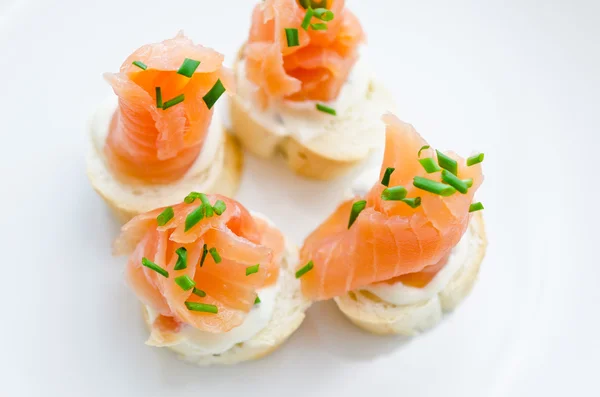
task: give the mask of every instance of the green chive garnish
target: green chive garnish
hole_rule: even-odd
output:
[[[184,247],[180,247],[174,252],[178,255],[178,259],[174,268],[174,270],[182,270],[187,268],[187,249]]]
[[[222,260],[216,248],[214,247],[213,247],[209,249],[209,252],[213,259],[216,264],[220,263]]]
[[[421,197],[418,197],[414,198],[407,198],[400,200],[410,206],[412,209],[419,207],[421,204]]]
[[[364,210],[366,206],[366,200],[362,200],[354,203],[351,210],[348,226],[348,230],[350,228],[357,218],[362,210]]]
[[[391,175],[395,170],[395,168],[389,167],[387,167],[383,177],[381,181],[381,184],[387,187],[389,186],[390,179]]]
[[[449,171],[455,175],[459,174],[458,173],[458,165],[456,161],[437,150],[436,150],[439,166]]]
[[[163,102],[162,98],[161,87],[155,87],[156,99],[156,104],[157,108],[161,109],[163,106]]]
[[[449,185],[421,177],[416,176],[413,180],[413,185],[418,188],[432,193],[446,197],[446,196],[450,196],[456,192],[455,188]]]
[[[218,200],[213,207],[214,212],[218,215],[220,216],[221,215],[225,212],[226,208],[226,204],[221,200]]]
[[[258,304],[262,302],[261,301],[259,297],[260,296],[257,296],[254,302],[254,304]]]
[[[481,202],[478,202],[476,203],[471,204],[469,208],[469,212],[474,212],[485,209]]]
[[[318,31],[322,31],[327,30],[327,24],[325,23],[314,23],[316,24],[311,24],[310,26],[313,30]]]
[[[428,174],[437,172],[441,171],[441,169],[435,161],[434,159],[430,158],[426,158],[418,160]]]
[[[185,304],[187,308],[191,311],[204,312],[216,314],[218,313],[218,307],[214,305],[201,303],[193,302],[187,302],[186,300]]]
[[[381,198],[386,201],[399,201],[405,198],[407,194],[407,190],[402,186],[394,186],[396,187],[387,188],[383,190],[381,194]]]
[[[418,152],[418,157],[420,157],[423,150],[426,150],[430,148],[430,146],[429,145],[425,145],[421,147]]]
[[[316,105],[316,109],[322,112],[330,114],[336,116],[336,110],[325,105],[317,103]]]
[[[174,280],[178,286],[179,286],[185,291],[187,291],[195,287],[195,282],[190,277],[186,275],[181,275],[183,276],[176,277]]]
[[[246,276],[248,276],[252,274],[257,273],[259,270],[259,264],[255,264],[257,265],[250,266],[246,268]]]
[[[301,26],[304,30],[308,30],[309,26],[310,26],[310,22],[312,18],[314,13],[312,8],[308,7],[304,18],[302,22]]]
[[[158,226],[163,226],[169,222],[174,216],[174,211],[172,207],[167,207],[157,217],[157,220]]]
[[[166,110],[184,101],[185,97],[184,94],[180,94],[180,95],[176,97],[165,102],[164,103],[162,108],[164,109],[162,110]]]
[[[467,161],[467,166],[471,166],[482,162],[484,159],[484,153],[479,153],[468,158]]]
[[[200,61],[195,60],[187,58],[185,58],[185,59],[177,72],[179,74],[187,77],[190,78],[192,77],[195,71],[200,64]]]
[[[473,183],[473,179],[471,178],[469,178],[462,181],[465,182],[468,188],[472,187]]]
[[[313,11],[315,17],[321,20],[326,22],[330,21],[334,19],[334,13],[331,11],[325,8],[318,8]]]
[[[166,278],[170,277],[169,276],[169,272],[164,269],[153,262],[144,257],[142,259],[142,265],[155,271],[160,274]]]
[[[214,210],[212,206],[208,205],[206,206],[205,207],[205,214],[206,218],[212,217],[214,213]]]
[[[200,297],[205,297],[206,295],[206,293],[204,291],[194,287],[192,293]]]
[[[192,203],[196,200],[194,199],[200,198],[201,193],[195,192],[191,192],[184,198],[184,202],[188,204]]]
[[[468,190],[468,187],[466,182],[458,178],[457,176],[446,170],[442,170],[442,181],[449,185],[453,187],[461,193],[466,194]]]
[[[140,68],[140,69],[145,70],[147,69],[147,65],[140,61],[136,61],[138,60],[134,61],[133,60],[132,64]]]
[[[287,42],[288,47],[292,47],[299,46],[299,44],[298,29],[294,28],[285,28],[285,30]]]
[[[203,219],[204,215],[204,206],[203,204],[201,205],[186,216],[185,224],[185,228],[184,231],[186,232],[196,225],[199,222]]]
[[[296,278],[300,278],[301,277],[308,272],[313,269],[314,265],[312,260],[310,260],[307,264],[297,271],[296,270],[295,276]]]
[[[219,78],[211,89],[207,94],[203,96],[203,99],[208,108],[211,109],[221,96],[226,90]]]
[[[200,267],[204,266],[203,265],[205,260],[208,253],[207,243],[203,245],[203,250],[202,255],[199,264]]]

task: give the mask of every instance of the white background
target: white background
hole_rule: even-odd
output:
[[[434,146],[462,151],[484,150],[486,180],[478,195],[485,205],[490,245],[477,286],[463,305],[432,332],[410,341],[370,336],[350,326],[330,302],[313,305],[303,326],[282,349],[266,359],[229,368],[198,369],[179,362],[170,352],[143,345],[146,335],[136,301],[121,277],[125,259],[110,257],[110,245],[119,228],[86,179],[84,157],[88,146],[86,123],[95,106],[111,91],[100,75],[106,71],[116,71],[127,55],[142,44],[164,40],[183,28],[193,40],[226,53],[228,64],[247,33],[254,0],[68,1],[0,0],[0,98],[1,246],[4,257],[0,282],[2,317],[0,329],[0,396],[218,396],[225,395],[296,396],[369,395],[446,396],[597,395],[600,345],[600,264],[597,258],[599,114],[600,108],[600,1],[464,1],[348,1],[360,18],[369,38],[368,57],[397,100],[399,117],[413,124]],[[239,199],[250,208],[266,213],[298,244],[334,207],[349,179],[330,184],[300,180],[281,167],[248,157]]]

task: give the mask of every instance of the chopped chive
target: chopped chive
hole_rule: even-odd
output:
[[[163,107],[163,102],[162,98],[161,87],[155,87],[156,99],[156,107],[160,109]]]
[[[348,229],[350,228],[357,218],[362,210],[364,210],[366,206],[366,200],[356,201],[352,206],[348,225]]]
[[[442,181],[458,190],[460,193],[465,194],[468,192],[468,187],[466,182],[458,178],[457,176],[446,170],[442,170]]]
[[[200,297],[204,297],[206,296],[206,292],[204,292],[204,291],[194,287],[192,293]]]
[[[482,162],[484,159],[484,153],[479,153],[468,158],[467,161],[467,166],[471,166]]]
[[[418,160],[428,174],[438,172],[442,170],[439,166],[435,161],[434,159],[430,158],[426,158]]]
[[[471,204],[469,208],[469,212],[475,212],[481,210],[485,209],[484,208],[483,204],[480,202],[475,203]]]
[[[381,181],[381,184],[387,187],[389,186],[390,179],[391,175],[395,170],[395,168],[389,167],[387,167],[383,177]]]
[[[316,109],[322,112],[330,114],[335,116],[337,115],[336,110],[325,105],[317,103],[316,105]]]
[[[416,176],[413,180],[413,185],[418,188],[438,195],[445,196],[450,196],[456,192],[455,188],[449,185],[421,177]]]
[[[307,9],[306,13],[301,25],[302,28],[307,31],[310,25],[310,22],[312,18],[314,13],[312,7],[311,9],[310,6]]]
[[[462,181],[465,182],[468,188],[472,187],[473,183],[473,179],[471,178],[469,178]]]
[[[311,259],[308,263],[297,271],[296,270],[295,276],[296,278],[300,278],[301,277],[308,272],[313,269],[314,265],[313,261]]]
[[[412,209],[419,207],[421,204],[421,197],[417,197],[413,198],[407,198],[400,200],[410,206]]]
[[[204,205],[202,204],[194,210],[187,215],[185,221],[185,227],[184,231],[186,232],[196,225],[199,222],[203,219],[204,215]]]
[[[387,188],[383,190],[381,194],[381,198],[386,201],[399,201],[405,198],[407,194],[407,190],[402,186],[394,186],[396,187]]]
[[[156,219],[157,219],[158,226],[163,226],[167,224],[174,216],[174,211],[172,207],[167,207],[158,215]]]
[[[208,205],[206,206],[205,207],[205,214],[206,218],[212,217],[214,214],[214,208],[212,206]]]
[[[221,215],[225,212],[226,208],[226,205],[222,200],[218,200],[213,207],[212,207],[215,213],[220,216]]]
[[[190,277],[186,275],[182,275],[175,278],[174,280],[179,287],[181,287],[182,290],[187,291],[195,287],[195,282]]]
[[[425,145],[421,147],[418,152],[418,157],[420,157],[423,150],[426,150],[430,148],[430,146],[429,145]]]
[[[195,192],[191,192],[185,197],[184,202],[188,204],[192,203],[196,200],[194,199],[200,198],[201,193]]]
[[[252,274],[257,273],[259,270],[259,264],[255,264],[257,265],[250,266],[246,268],[246,276],[248,276]]]
[[[144,257],[142,259],[142,265],[153,270],[166,278],[170,277],[169,276],[169,272],[164,269],[153,262]]]
[[[438,162],[440,167],[445,169],[449,171],[455,175],[458,175],[458,166],[457,161],[453,159],[444,154],[437,150],[436,150]]]
[[[323,21],[328,22],[334,19],[334,13],[331,11],[325,8],[316,8],[318,9],[314,9],[314,16],[319,19]]]
[[[207,94],[203,96],[203,99],[208,108],[211,109],[221,96],[226,90],[219,78],[211,89]]]
[[[201,258],[199,262],[199,266],[202,267],[206,258],[208,251],[207,244],[204,244],[203,246],[203,250]]]
[[[174,268],[174,270],[182,270],[187,268],[187,249],[184,247],[180,247],[174,252],[178,255],[178,259]]]
[[[294,28],[285,28],[286,38],[288,47],[292,47],[299,46],[299,44],[298,29]]]
[[[196,70],[200,64],[200,61],[188,58],[185,58],[185,59],[177,72],[178,74],[191,78]]]
[[[147,69],[147,65],[140,61],[136,61],[138,60],[134,61],[133,60],[132,64],[140,68],[140,69],[145,70]]]
[[[163,110],[166,110],[184,101],[185,97],[184,94],[180,94],[180,95],[176,97],[165,102],[164,103],[162,107]]]
[[[199,192],[198,197],[204,205],[209,206],[210,206],[210,202],[206,194],[202,193],[200,193]]]
[[[258,304],[262,302],[261,301],[259,297],[260,296],[257,296],[254,302],[254,304]]]
[[[314,23],[316,24],[311,24],[310,26],[313,30],[318,31],[322,31],[327,30],[327,24],[325,23]]]
[[[190,302],[186,301],[185,304],[188,309],[188,310],[193,311],[204,312],[216,314],[218,313],[218,307],[214,305],[195,302]]]
[[[209,252],[213,259],[216,264],[220,263],[222,260],[216,248],[214,247],[213,247],[209,249]]]

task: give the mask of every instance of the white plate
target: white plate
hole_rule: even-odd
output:
[[[124,259],[110,257],[110,244],[119,229],[101,200],[92,190],[84,174],[87,117],[110,90],[100,73],[116,70],[127,55],[138,46],[173,36],[180,28],[197,41],[228,54],[228,63],[247,33],[253,1],[80,1],[0,1],[1,191],[3,267],[0,292],[4,306],[0,340],[0,396],[196,396],[241,395],[330,396],[334,395],[481,396],[595,394],[600,327],[598,314],[600,264],[590,248],[597,236],[599,97],[598,2],[474,1],[349,1],[369,34],[368,56],[397,99],[400,117],[414,124],[434,146],[466,152],[476,149],[486,152],[485,182],[478,196],[485,204],[490,245],[477,286],[462,306],[433,331],[409,341],[367,335],[348,324],[330,301],[312,306],[302,327],[283,348],[264,360],[228,368],[197,369],[177,361],[168,351],[147,347],[137,301],[122,281]],[[330,184],[301,180],[279,166],[248,158],[239,199],[249,207],[267,214],[298,244],[333,209],[348,178]]]

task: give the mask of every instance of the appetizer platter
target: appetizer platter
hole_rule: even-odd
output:
[[[0,40],[7,62],[0,66],[7,74],[3,102],[9,134],[2,165],[7,193],[3,198],[10,264],[3,293],[11,326],[4,328],[6,375],[0,395],[15,396],[281,395],[306,396],[389,394],[391,390],[410,395],[535,395],[582,388],[593,363],[560,370],[558,362],[579,361],[598,325],[584,301],[594,301],[596,289],[587,287],[598,271],[580,268],[594,262],[569,244],[588,240],[566,230],[581,230],[579,213],[591,196],[579,192],[587,173],[570,153],[575,141],[563,139],[560,114],[544,119],[541,107],[557,106],[559,100],[538,90],[534,95],[500,73],[513,67],[479,45],[493,43],[507,61],[528,43],[512,37],[495,18],[482,29],[480,7],[443,4],[374,3],[345,0],[284,0],[164,3],[108,0],[97,5],[66,1],[64,9],[18,0],[0,8],[5,33]],[[532,177],[534,153],[564,159],[558,169]],[[557,179],[572,181],[582,208],[567,205],[567,196],[550,192]],[[531,58],[514,58],[524,63],[518,74],[540,77]],[[581,338],[565,346],[563,337],[577,328]],[[530,32],[515,25],[515,34],[531,39]],[[512,107],[531,108],[530,114],[509,112]],[[573,262],[576,269],[567,276],[563,264]],[[545,126],[543,140],[533,120]]]

